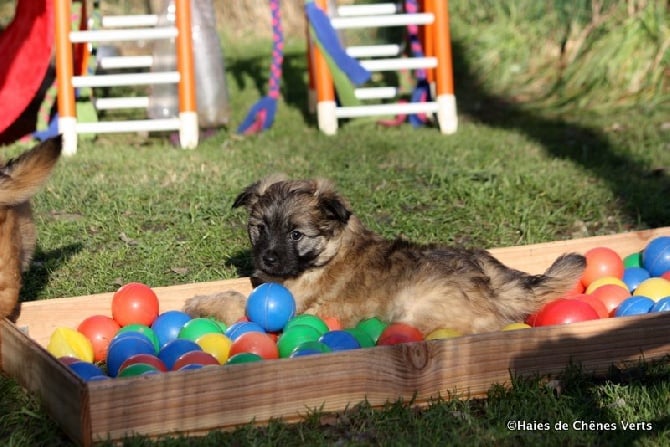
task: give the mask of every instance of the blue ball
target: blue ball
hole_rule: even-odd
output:
[[[125,360],[132,355],[144,353],[147,354],[155,355],[155,349],[153,343],[143,334],[135,332],[126,332],[127,335],[121,334],[110,342],[107,355],[107,371],[110,377],[116,377],[120,367]]]
[[[615,317],[629,316],[649,313],[655,303],[651,298],[640,296],[633,296],[620,303],[615,312]]]
[[[357,339],[349,332],[342,330],[334,330],[326,333],[320,337],[319,341],[330,347],[334,351],[338,351],[354,349],[359,349],[361,346]]]
[[[171,341],[176,339],[181,329],[191,318],[187,313],[175,310],[174,310],[161,313],[154,321],[151,326],[157,337],[159,342],[159,347],[161,348]]]
[[[296,306],[294,298],[290,291],[282,285],[277,283],[264,283],[255,288],[249,295],[246,302],[246,313],[249,320],[258,324],[269,332],[276,332],[282,329],[286,324],[295,314],[296,310]]]
[[[265,329],[258,324],[253,322],[248,322],[244,321],[234,323],[225,331],[225,335],[234,342],[238,338],[243,334],[249,332],[259,332],[266,333]]]
[[[84,381],[99,380],[96,378],[101,376],[106,377],[104,372],[99,367],[94,364],[82,361],[78,362],[70,363],[69,367],[72,371]]]
[[[192,351],[202,351],[202,348],[196,342],[186,339],[176,339],[166,344],[163,348],[161,348],[158,354],[158,358],[163,361],[168,370],[172,370],[176,361],[183,355]]]
[[[650,277],[649,272],[645,269],[641,267],[627,267],[624,271],[622,280],[626,285],[631,293],[637,288],[639,284]]]
[[[651,276],[656,277],[662,276],[666,271],[670,271],[670,236],[660,236],[649,242],[642,253],[642,266],[649,272]]]
[[[661,312],[670,311],[670,296],[662,298],[655,303],[651,310],[651,312]]]

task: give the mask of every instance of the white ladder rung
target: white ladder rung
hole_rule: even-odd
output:
[[[434,57],[408,58],[381,59],[375,60],[363,60],[359,62],[367,71],[392,71],[412,69],[431,68],[437,67],[437,59]]]
[[[331,24],[333,28],[338,30],[359,28],[378,27],[403,26],[410,25],[425,25],[433,23],[434,17],[432,13],[417,13],[413,14],[398,14],[383,16],[338,17],[331,18]]]
[[[178,31],[176,27],[169,27],[146,28],[134,29],[121,29],[99,30],[70,31],[70,41],[74,43],[91,42],[137,41],[142,40],[156,40],[174,38],[178,35]]]
[[[76,76],[72,77],[72,81],[73,87],[106,87],[117,86],[140,85],[178,83],[180,79],[180,74],[176,71],[170,71],[166,72],[135,73],[121,74],[96,75],[82,76]]]
[[[396,87],[369,87],[365,88],[358,88],[354,89],[354,94],[357,99],[371,99],[394,98],[397,96],[398,90]]]
[[[346,53],[350,56],[355,58],[372,57],[389,57],[398,56],[401,51],[400,45],[394,44],[386,44],[384,45],[373,45],[351,46],[346,48]]]
[[[105,70],[127,68],[150,68],[153,64],[153,56],[149,55],[143,56],[109,56],[98,59],[98,67]]]
[[[336,107],[335,114],[337,118],[354,118],[367,116],[390,115],[406,114],[425,113],[434,113],[438,111],[438,104],[434,102],[428,102],[418,103],[401,103],[357,106],[345,107]]]
[[[76,131],[78,134],[83,133],[117,133],[147,131],[161,131],[176,130],[180,129],[181,122],[179,118],[169,118],[165,119],[128,120],[117,121],[82,123],[78,122],[76,125]]]
[[[136,15],[107,15],[102,17],[102,27],[107,28],[132,27],[155,27],[158,23],[158,16],[156,15],[145,14],[145,15],[140,14]]]
[[[338,7],[336,11],[338,16],[345,16],[349,17],[354,16],[368,16],[381,15],[396,14],[399,10],[395,3],[384,3],[382,4],[371,4],[349,5],[343,5]]]
[[[109,110],[131,108],[148,108],[149,104],[149,98],[145,96],[140,96],[138,97],[107,97],[93,98],[94,107],[98,110]]]

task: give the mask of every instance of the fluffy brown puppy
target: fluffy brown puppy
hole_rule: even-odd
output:
[[[31,212],[30,199],[37,193],[48,177],[60,156],[61,150],[61,138],[57,137],[45,141],[28,151],[0,166],[0,318],[8,317],[14,320],[18,315],[18,300],[21,283],[21,274],[29,268],[36,244],[36,231]]]
[[[346,200],[336,192],[329,182],[322,180],[287,180],[271,177],[250,185],[235,200],[233,207],[244,207],[249,211],[248,230],[255,269],[255,283],[277,282],[287,286],[295,298],[298,312],[339,318],[344,326],[351,326],[364,318],[375,316],[387,321],[403,322],[418,328],[425,334],[437,328],[453,328],[465,333],[494,331],[511,322],[519,321],[573,287],[580,277],[585,266],[585,258],[577,254],[562,255],[543,275],[531,275],[506,267],[485,250],[457,248],[437,245],[420,245],[400,239],[386,240],[365,227],[352,212]],[[191,314],[215,316],[229,323],[244,315],[244,297],[236,293],[224,293],[219,295],[195,297],[187,302],[185,310]]]

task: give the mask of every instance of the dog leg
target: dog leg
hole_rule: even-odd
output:
[[[200,317],[205,317],[214,318],[229,325],[245,316],[246,296],[241,293],[232,290],[208,295],[199,295],[186,300],[183,310],[193,318]]]

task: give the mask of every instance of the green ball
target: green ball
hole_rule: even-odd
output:
[[[187,322],[179,331],[178,338],[190,340],[195,342],[205,334],[214,333],[224,333],[220,324],[215,319],[200,317],[198,318],[194,318]]]
[[[327,353],[333,351],[330,347],[323,343],[318,341],[307,341],[296,346],[291,353],[289,357],[296,357],[304,355],[319,354]]]
[[[358,342],[361,348],[367,348],[374,347],[376,343],[370,336],[368,333],[361,328],[357,327],[351,328],[345,328],[344,331],[348,332],[353,335]]]
[[[128,366],[124,368],[118,372],[117,377],[127,377],[138,376],[146,373],[152,371],[161,372],[151,365],[144,363],[136,363]]]
[[[263,360],[263,358],[257,354],[253,353],[246,352],[242,352],[234,355],[229,358],[226,362],[226,364],[238,364],[256,362]]]
[[[623,263],[625,268],[632,267],[642,267],[642,252],[636,252],[638,253],[634,253],[627,256],[623,259]]]
[[[311,341],[318,341],[322,334],[312,326],[304,325],[294,325],[283,332],[277,341],[277,345],[280,358],[288,358],[292,353],[300,344]]]
[[[372,317],[360,321],[356,326],[358,328],[362,330],[368,334],[372,340],[376,343],[382,333],[388,325],[380,319],[376,317]]]
[[[304,325],[313,327],[315,329],[322,335],[329,331],[327,324],[320,318],[314,315],[308,314],[302,314],[294,317],[288,321],[283,330],[285,332],[291,328],[298,325]]]

